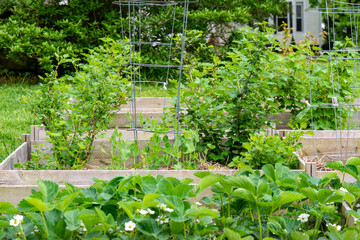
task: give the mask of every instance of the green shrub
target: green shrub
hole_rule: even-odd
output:
[[[282,140],[276,133],[274,136],[270,135],[262,134],[251,134],[248,142],[244,143],[243,145],[246,151],[241,153],[241,157],[235,157],[232,162],[229,166],[233,167],[237,166],[237,167],[246,165],[256,169],[260,169],[263,165],[270,164],[275,165],[276,163],[280,163],[292,169],[297,168],[298,163],[298,159],[295,153],[297,149],[302,148],[302,144],[298,142],[305,133],[295,131],[293,132],[289,132]]]
[[[100,38],[109,37],[117,40],[129,36],[128,27],[128,7],[122,7],[120,15],[118,6],[113,4],[114,0],[93,0],[89,1],[79,0],[70,0],[68,5],[58,5],[63,0],[7,0],[0,2],[0,52],[14,60],[20,60],[29,58],[34,59],[38,62],[41,71],[50,72],[56,64],[55,52],[59,55],[68,54],[74,57],[80,57],[82,53],[101,44]],[[232,0],[222,1],[202,0],[197,3],[191,3],[189,7],[188,29],[203,31],[203,42],[207,39],[210,34],[217,38],[221,37],[227,43],[226,32],[231,32],[232,27],[227,27],[234,22],[243,23],[253,23],[273,14],[280,15],[286,11],[287,4],[285,0],[277,1],[266,0],[261,6],[252,1],[236,1]],[[137,25],[141,21],[143,34],[142,41],[168,41],[172,28],[172,20],[174,13],[174,7],[145,6],[140,16],[135,16]],[[169,49],[163,46],[143,46],[144,60],[152,59],[151,62],[160,64],[167,61]],[[182,32],[183,5],[176,6],[174,32],[176,34]],[[151,75],[156,78],[159,72],[156,68]],[[230,29],[224,32],[220,29]],[[122,28],[125,32],[122,37]]]
[[[194,128],[198,127],[202,142],[202,146],[211,149],[207,153],[209,159],[225,163],[244,150],[243,143],[247,141],[251,133],[259,132],[261,127],[265,125],[270,125],[269,117],[280,111],[272,97],[276,95],[276,91],[273,90],[274,83],[271,78],[266,77],[268,66],[272,60],[271,56],[275,54],[266,46],[272,42],[269,40],[272,33],[270,31],[263,33],[259,31],[251,31],[245,30],[241,32],[244,37],[236,43],[239,45],[227,54],[228,61],[222,61],[214,55],[212,63],[199,63],[198,59],[193,60],[194,67],[187,73],[188,81],[181,92],[185,110],[181,114],[180,120],[187,125]]]
[[[68,75],[58,78],[56,70],[45,79],[46,84],[38,91],[34,98],[29,99],[30,106],[33,113],[39,118],[45,129],[48,137],[47,141],[53,145],[51,156],[45,156],[48,160],[48,164],[41,167],[54,169],[75,168],[82,168],[83,164],[90,158],[93,143],[97,135],[103,130],[108,129],[115,113],[119,109],[120,105],[125,104],[128,91],[129,84],[124,75],[126,71],[123,66],[126,62],[127,58],[127,50],[121,45],[110,40],[104,40],[107,42],[102,46],[91,51],[86,56],[87,63],[76,63],[76,59],[71,61],[76,68],[76,73],[73,75]],[[40,157],[45,157],[38,152],[31,162],[24,163],[29,168],[33,168],[34,163],[39,168],[38,162]],[[66,60],[59,60],[59,64]]]
[[[25,58],[36,59],[39,64],[40,71],[51,72],[53,67],[57,65],[57,60],[54,54],[62,55],[67,54],[73,57],[79,57],[83,52],[87,52],[89,48],[93,48],[102,44],[99,38],[108,37],[119,39],[119,33],[120,25],[118,7],[113,4],[113,1],[91,1],[71,0],[69,5],[59,5],[60,0],[53,0],[44,2],[43,0],[10,0],[0,2],[0,14],[7,12],[12,13],[6,18],[0,19],[0,52],[5,53],[7,57],[20,61]]]

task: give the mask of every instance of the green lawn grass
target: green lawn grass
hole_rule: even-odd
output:
[[[30,133],[30,125],[38,124],[37,120],[31,114],[26,104],[22,104],[22,97],[25,96],[30,97],[35,93],[33,92],[39,88],[37,85],[13,84],[15,85],[0,85],[0,162],[2,161],[21,144],[21,136],[26,133]]]

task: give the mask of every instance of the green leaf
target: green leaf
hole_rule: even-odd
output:
[[[340,170],[343,172],[347,173],[355,178],[357,178],[359,173],[358,174],[358,170],[356,166],[352,165],[346,165]]]
[[[273,209],[276,209],[286,204],[301,200],[304,198],[304,195],[301,194],[296,192],[281,192],[279,197],[276,200],[273,206]]]
[[[11,203],[7,202],[0,202],[0,214],[17,214],[18,212],[18,211]]]
[[[262,195],[263,194],[264,194],[268,191],[269,187],[268,183],[264,181],[260,180],[258,184],[257,191],[257,195],[258,197]]]
[[[347,230],[343,235],[342,237],[344,240],[353,239],[358,239],[358,234],[356,230]]]
[[[142,209],[146,209],[146,208],[155,206],[159,203],[157,201],[153,201],[156,199],[160,197],[161,196],[160,194],[150,193],[151,194],[146,194],[143,199],[142,206],[143,206]]]
[[[155,220],[151,218],[144,218],[137,222],[136,226],[138,230],[147,235],[155,237],[161,232],[162,228],[162,226],[155,222]]]
[[[190,193],[193,188],[193,186],[185,184],[181,184],[177,185],[174,189],[173,192],[174,195],[180,198],[185,198]]]
[[[314,201],[318,200],[317,199],[317,191],[314,189],[310,187],[308,187],[300,189],[300,193],[301,193],[311,200]]]
[[[61,200],[60,201],[57,206],[57,208],[63,212],[65,212],[68,207],[79,194],[81,192],[76,192],[74,193],[73,193],[67,196],[65,199]]]
[[[39,211],[42,212],[46,211],[50,211],[52,209],[48,208],[48,207],[46,203],[39,199],[35,198],[26,198],[25,200],[32,205]]]
[[[350,165],[359,166],[360,164],[360,158],[358,157],[350,157],[347,161],[345,165]]]
[[[5,227],[9,226],[9,221],[8,220],[4,221],[6,220],[0,220],[0,228],[1,230],[4,226]]]
[[[272,165],[269,164],[264,166],[263,167],[262,169],[266,177],[273,182],[277,181],[276,180],[276,176],[274,168]]]
[[[329,161],[331,162],[326,162],[325,166],[331,168],[335,170],[342,171],[340,170],[342,166],[343,168],[343,164],[342,161]]]
[[[198,187],[199,191],[197,191],[197,195],[198,195],[204,190],[208,187],[211,186],[220,181],[226,176],[224,175],[216,174],[210,174],[201,179],[198,185]]]
[[[291,240],[307,240],[311,239],[308,237],[310,236],[305,233],[297,231],[293,231],[291,234]]]
[[[173,186],[171,182],[169,180],[165,179],[161,179],[158,184],[158,187],[159,191],[165,195],[173,195]]]
[[[243,239],[240,233],[234,230],[229,228],[225,228],[224,231],[224,235],[230,240],[239,240]],[[252,239],[254,238],[249,238]]]
[[[59,186],[57,183],[45,180],[39,180],[38,179],[37,184],[39,187],[39,189],[43,196],[46,203],[49,203],[53,201],[57,195],[59,187]]]
[[[133,214],[133,210],[131,206],[127,203],[123,202],[118,202],[118,204],[124,211],[129,217],[132,221],[134,219]]]
[[[157,192],[157,183],[156,179],[152,176],[143,176],[141,180],[142,180],[142,182],[141,186],[145,194],[146,193],[153,193]]]
[[[199,207],[201,208],[191,209],[187,210],[185,216],[197,217],[197,218],[201,217],[208,216],[215,218],[219,216],[219,214],[216,210],[207,208],[208,207]]]
[[[177,211],[182,215],[184,214],[184,211],[185,209],[183,201],[178,197],[174,196],[167,196],[163,198],[165,199],[166,205],[170,206],[172,208]]]
[[[341,199],[342,197],[342,196],[336,193],[331,190],[327,189],[320,189],[317,194],[317,199],[319,202],[324,204],[336,201]]]
[[[178,222],[170,220],[170,229],[172,233],[177,234],[183,234],[184,228],[184,223],[182,222]]]
[[[256,189],[254,184],[250,178],[246,176],[233,176],[228,179],[224,181],[225,183],[236,187],[241,188],[246,190],[252,194],[255,195],[256,193],[255,189]]]
[[[81,224],[82,223],[78,220],[77,220],[79,216],[79,210],[77,209],[74,210],[65,212],[64,214],[66,225],[67,223],[67,228],[71,231],[73,231],[79,228]]]

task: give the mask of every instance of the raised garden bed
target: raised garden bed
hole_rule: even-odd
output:
[[[70,183],[78,187],[86,188],[94,183],[93,179],[110,180],[118,176],[128,176],[134,174],[147,175],[149,174],[153,176],[162,175],[165,177],[174,177],[179,179],[190,178],[194,180],[192,184],[197,185],[200,179],[194,176],[194,172],[205,171],[203,170],[16,170],[13,164],[26,162],[30,155],[32,139],[30,141],[30,136],[27,135],[22,138],[29,141],[25,142],[0,164],[0,202],[9,202],[15,204],[19,203],[20,200],[31,193],[31,189],[37,188],[36,181],[39,180],[48,180],[56,182],[63,188],[65,187],[64,183]],[[235,174],[237,170],[210,170],[216,174],[222,174],[226,175]],[[299,160],[299,170],[308,172],[310,168],[304,161]],[[202,195],[211,195],[210,191],[204,191]]]
[[[342,132],[329,130],[320,130],[316,131],[313,131],[314,135],[304,135],[303,139],[300,140],[303,146],[301,150],[298,154],[299,160],[304,162],[307,168],[307,172],[312,176],[319,178],[330,172],[337,172],[340,179],[344,178],[343,177],[342,173],[331,169],[325,166],[326,162],[330,161],[341,160],[345,163],[346,160],[351,157],[360,154],[358,151],[358,147],[360,143],[360,131],[351,131],[351,134],[345,134],[345,131]],[[277,130],[273,132],[279,134],[280,137],[284,137],[286,133],[293,130]],[[357,181],[353,177],[346,173],[344,180],[347,182],[352,182]]]

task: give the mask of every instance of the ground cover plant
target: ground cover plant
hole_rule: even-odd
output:
[[[197,186],[191,185],[192,179],[179,180],[173,177],[165,178],[160,175],[155,177],[135,175],[127,177],[118,177],[108,181],[94,179],[95,183],[90,188],[82,189],[66,183],[66,189],[60,190],[58,184],[45,180],[37,181],[39,191],[33,190],[32,194],[22,200],[16,208],[9,203],[0,203],[0,236],[4,239],[55,239],[59,238],[74,239],[234,239],[290,239],[294,240],[307,239],[359,239],[360,228],[348,226],[348,219],[339,210],[343,201],[349,202],[353,209],[347,212],[357,217],[359,213],[353,210],[356,203],[359,199],[359,180],[354,183],[341,182],[336,173],[329,173],[320,178],[311,177],[305,172],[293,171],[280,164],[262,166],[263,175],[257,170],[253,170],[249,167],[243,167],[234,175],[227,176],[204,171],[195,174],[200,180]],[[345,168],[351,169],[359,179],[360,162],[360,158],[349,158]],[[207,188],[211,188],[213,195],[201,196]]]

